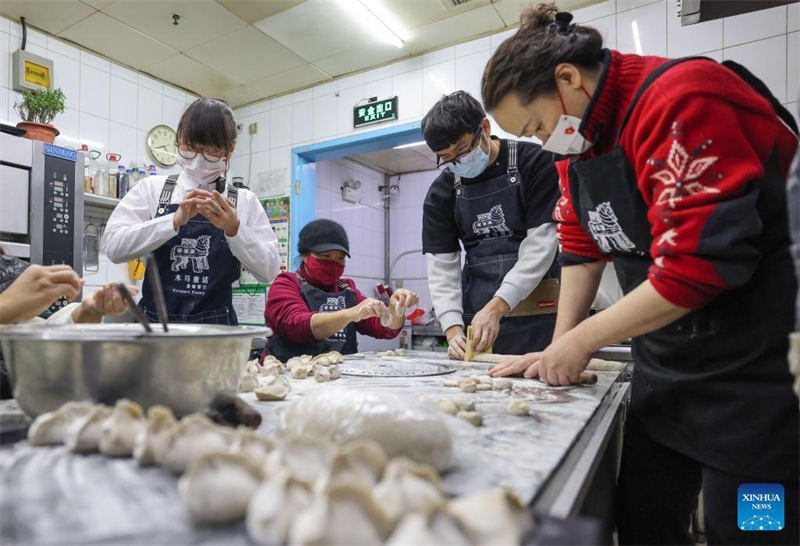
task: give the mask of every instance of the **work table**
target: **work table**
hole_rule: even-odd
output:
[[[561,517],[577,514],[601,459],[619,446],[611,439],[619,425],[629,385],[618,382],[619,372],[597,372],[598,382],[592,386],[550,387],[538,381],[514,379],[513,391],[480,391],[469,394],[443,385],[446,379],[484,374],[490,365],[449,361],[442,353],[408,351],[405,356],[382,359],[373,354],[345,364],[400,365],[404,362],[448,364],[457,370],[451,374],[420,377],[366,377],[345,375],[329,383],[318,383],[312,379],[292,380],[293,390],[284,402],[259,402],[253,393],[240,395],[264,416],[259,433],[270,435],[277,429],[279,413],[292,401],[318,388],[332,389],[351,388],[394,391],[434,402],[444,398],[463,397],[474,400],[485,424],[478,428],[443,413],[453,437],[453,457],[442,481],[448,495],[459,495],[489,486],[504,486],[514,490],[526,504]],[[183,512],[178,499],[177,478],[161,468],[140,468],[132,459],[109,459],[100,455],[74,455],[61,446],[36,448],[21,440],[0,450],[0,525],[4,542],[43,542],[206,543],[223,541],[229,544],[248,543],[243,524],[217,529],[197,528]],[[530,417],[518,417],[508,414],[506,408],[510,396],[526,399],[531,407]],[[12,401],[0,405],[0,425],[4,428],[22,416]]]

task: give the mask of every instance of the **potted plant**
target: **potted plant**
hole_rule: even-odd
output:
[[[51,123],[55,116],[65,111],[65,96],[60,89],[48,89],[34,92],[26,91],[23,95],[21,102],[15,102],[14,109],[23,120],[16,126],[26,130],[25,138],[36,140],[52,144],[54,140],[60,133]]]

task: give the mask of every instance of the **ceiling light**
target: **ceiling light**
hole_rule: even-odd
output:
[[[404,47],[405,32],[393,16],[379,4],[371,0],[346,0],[340,3],[350,9],[354,16],[373,32],[376,37],[382,41],[387,42],[398,48]]]
[[[402,145],[394,147],[393,149],[397,150],[402,149],[420,146],[422,145],[426,145],[426,141],[422,141],[418,142],[407,144]]]

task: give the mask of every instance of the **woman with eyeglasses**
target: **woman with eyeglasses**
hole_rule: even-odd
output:
[[[559,268],[556,258],[558,245],[552,213],[558,198],[558,177],[552,156],[535,143],[501,139],[491,135],[491,125],[480,103],[466,92],[458,91],[439,100],[422,120],[422,134],[430,149],[436,153],[441,173],[430,187],[424,204],[423,225],[423,251],[426,256],[430,291],[437,316],[448,339],[450,358],[465,358],[464,324],[474,327],[474,349],[512,355],[543,350],[552,340],[557,309]],[[462,248],[467,253],[463,271],[461,266]]]
[[[148,177],[135,186],[116,207],[108,222],[103,244],[109,259],[117,264],[153,252],[158,264],[170,322],[223,324],[236,325],[238,321],[232,303],[232,284],[239,279],[242,265],[261,282],[271,282],[278,272],[280,261],[276,240],[266,214],[253,192],[226,185],[226,177],[236,142],[236,124],[233,112],[226,103],[218,99],[202,98],[191,104],[181,117],[177,130],[179,175]],[[140,305],[151,320],[159,320],[149,284],[145,279]]]

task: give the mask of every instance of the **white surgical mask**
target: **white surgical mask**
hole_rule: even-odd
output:
[[[223,159],[217,162],[213,162],[206,160],[202,153],[198,153],[194,158],[188,159],[178,155],[177,161],[190,181],[199,186],[208,185],[215,183],[217,179],[225,175],[227,168],[227,160]]]
[[[470,179],[475,178],[485,171],[491,156],[482,150],[481,144],[482,136],[475,148],[457,163],[450,166],[449,169],[454,175]]]
[[[579,130],[582,120],[578,117],[567,115],[566,108],[559,89],[557,87],[557,91],[561,104],[563,113],[546,143],[543,144],[542,148],[553,153],[561,155],[579,155],[590,149],[594,145],[581,134]],[[591,97],[586,89],[581,87],[586,96],[591,99]]]

